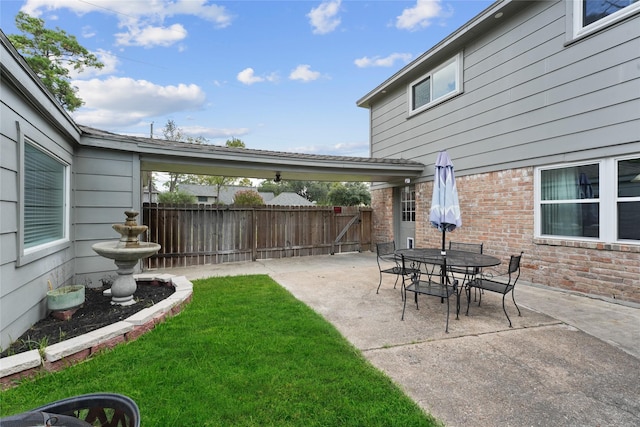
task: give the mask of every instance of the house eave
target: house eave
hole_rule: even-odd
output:
[[[180,142],[114,134],[86,127],[82,127],[83,133],[80,145],[134,152],[140,156],[141,169],[149,171],[182,173],[265,179],[273,179],[278,171],[284,180],[350,181],[377,182],[394,182],[419,176],[423,173],[425,165],[412,160],[398,159],[379,159],[364,157],[354,157],[292,153]]]
[[[507,18],[526,6],[527,1],[515,0],[498,0],[447,37],[386,80],[357,101],[356,105],[363,108],[369,108],[376,99],[383,96],[398,84],[406,84],[429,67],[429,63],[445,60],[449,56],[459,52],[469,40],[490,29],[496,25],[496,15],[502,12],[502,20]]]
[[[11,43],[4,33],[0,30],[0,58],[12,57],[12,61],[3,59],[0,65],[0,73],[1,79],[15,89],[31,107],[35,109],[40,116],[44,118],[62,133],[76,142],[80,140],[80,130],[70,116],[53,96],[27,64],[24,59]]]

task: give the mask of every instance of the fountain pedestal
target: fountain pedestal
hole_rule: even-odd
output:
[[[135,211],[125,211],[127,218],[124,224],[114,224],[112,228],[122,235],[118,242],[103,242],[92,245],[92,249],[100,255],[106,258],[113,259],[118,268],[117,273],[118,275],[111,288],[112,304],[123,305],[123,306],[135,304],[133,295],[138,287],[133,277],[134,268],[140,259],[146,258],[158,252],[161,247],[159,244],[148,242],[140,242],[138,236],[149,228],[144,225],[138,225],[135,219],[139,213]]]

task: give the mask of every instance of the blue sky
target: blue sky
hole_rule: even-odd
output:
[[[162,139],[162,129],[170,119],[187,135],[206,138],[210,143],[221,145],[232,137],[241,138],[248,148],[301,153],[369,156],[369,111],[356,106],[357,100],[493,3],[479,0],[434,0],[390,1],[366,0],[298,1],[114,0],[3,0],[0,4],[0,25],[5,34],[17,34],[14,19],[19,9],[44,19],[48,28],[58,27],[76,36],[80,43],[99,57],[106,67],[98,72],[90,70],[74,76],[74,83],[86,105],[72,114],[77,123],[122,134],[148,136],[153,122],[154,137]]]

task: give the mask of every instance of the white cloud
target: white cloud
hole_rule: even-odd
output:
[[[371,58],[365,57],[354,60],[354,64],[359,68],[376,67],[390,67],[394,65],[396,61],[400,61],[406,64],[412,59],[412,55],[408,53],[394,53],[385,57],[376,56]]]
[[[94,68],[87,68],[80,72],[71,68],[69,71],[69,75],[72,80],[81,77],[84,81],[97,76],[103,76],[115,73],[119,64],[118,58],[110,52],[99,48],[96,52],[91,52],[96,56],[98,60],[104,64],[104,67],[100,69]]]
[[[185,84],[162,86],[143,80],[111,77],[107,79],[76,80],[71,83],[78,88],[78,96],[85,101],[85,106],[72,115],[78,123],[91,126],[108,126],[109,128],[134,125],[145,119],[161,116],[165,116],[175,112],[200,109],[205,102],[205,95],[201,88],[193,84]]]
[[[237,137],[245,135],[249,133],[249,128],[216,128],[201,126],[187,126],[181,128],[184,133],[185,134],[196,138],[200,136],[207,138],[226,138]]]
[[[247,68],[239,72],[237,76],[237,80],[247,85],[251,85],[255,83],[263,82],[265,79],[261,77],[255,76],[255,72],[254,72],[253,68]]]
[[[439,16],[442,13],[441,0],[417,0],[415,7],[404,9],[401,15],[396,18],[396,28],[413,31],[418,29],[427,27],[431,24],[431,20]]]
[[[118,43],[123,45],[150,46],[169,46],[186,38],[186,30],[182,24],[174,24],[168,27],[164,26],[165,19],[170,17],[185,16],[192,16],[212,22],[215,28],[224,28],[230,26],[233,18],[224,7],[213,4],[207,4],[208,0],[167,0],[145,1],[104,0],[89,2],[74,0],[27,0],[21,10],[33,16],[41,16],[43,12],[66,8],[81,16],[90,12],[109,14],[117,18],[123,31],[115,35]]]
[[[326,34],[335,30],[341,22],[340,18],[337,17],[341,4],[341,0],[333,0],[331,1],[325,1],[317,7],[312,9],[307,15],[313,28],[313,34]]]
[[[278,76],[275,72],[265,76],[256,76],[253,68],[249,67],[241,71],[237,75],[237,80],[244,84],[249,85],[266,81],[271,82],[277,82]]]
[[[330,145],[321,145],[299,146],[292,149],[293,152],[297,152],[310,154],[329,155],[335,155],[355,157],[369,157],[369,144],[366,140],[362,142],[352,143],[338,143]]]
[[[180,24],[174,24],[169,27],[158,27],[148,26],[142,29],[130,27],[128,32],[120,33],[115,34],[117,45],[132,46],[141,46],[149,48],[155,46],[170,46],[179,41],[184,40],[187,36],[187,30]]]
[[[318,79],[321,75],[320,72],[310,70],[310,65],[303,64],[298,66],[293,70],[292,70],[289,76],[289,79],[294,80],[299,80],[305,82],[313,81]]]
[[[83,26],[82,29],[82,37],[87,38],[91,38],[95,36],[96,35],[96,31],[90,26]]]

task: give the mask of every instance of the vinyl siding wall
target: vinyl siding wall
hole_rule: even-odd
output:
[[[79,281],[90,287],[101,287],[103,280],[114,279],[116,267],[113,261],[99,256],[90,247],[95,243],[112,240],[117,241],[120,236],[111,226],[116,223],[124,223],[126,217],[124,212],[131,209],[141,212],[141,202],[140,165],[137,154],[129,152],[83,147],[77,150],[74,165],[74,208],[76,256],[76,273]],[[142,217],[137,217],[139,225]]]
[[[389,90],[387,98],[371,107],[371,141],[372,157],[400,157],[419,161],[431,166],[439,151],[446,149],[454,160],[457,174],[461,175],[609,155],[640,151],[640,99],[638,62],[640,58],[640,18],[636,16],[575,43],[565,46],[565,4],[561,2],[530,2],[531,6],[464,47],[464,93],[452,99],[414,116],[408,117],[406,84],[421,74],[413,75],[400,85]],[[434,63],[422,69],[422,74],[439,64]],[[433,173],[433,168],[428,166],[425,176]],[[449,51],[444,58],[455,54]]]
[[[449,239],[464,242],[485,242],[485,252],[499,256],[505,264],[509,255],[525,251],[523,262],[523,280],[640,304],[640,245],[565,239],[542,239],[534,237],[535,170],[537,166],[640,153],[640,16],[636,15],[576,42],[566,43],[566,2],[528,2],[528,7],[464,45],[464,93],[419,114],[409,117],[407,107],[407,84],[436,66],[436,62],[409,76],[397,86],[387,88],[386,97],[371,105],[371,156],[413,159],[428,165],[422,177],[416,180],[416,246],[439,246],[441,236],[428,222],[432,185],[433,164],[439,151],[446,149],[454,162],[464,226],[449,235]],[[392,217],[375,216],[383,224],[373,224],[383,241],[392,238]],[[389,193],[385,185],[377,185],[372,193],[372,206],[384,206]],[[440,56],[445,59],[454,55],[453,50]]]
[[[20,187],[19,178],[20,134],[35,142],[72,165],[73,138],[63,133],[57,123],[55,127],[18,94],[11,82],[3,79],[0,90],[0,225],[0,347],[6,348],[10,342],[18,337],[46,314],[46,294],[50,280],[53,287],[65,285],[74,275],[74,249],[71,242],[40,253],[31,260],[19,261],[19,201]],[[73,239],[73,231],[71,227],[69,238]],[[15,124],[19,124],[20,132]]]

